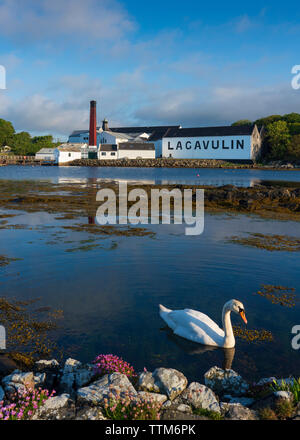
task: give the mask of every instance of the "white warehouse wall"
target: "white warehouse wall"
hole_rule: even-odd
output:
[[[118,150],[118,158],[120,159],[124,158],[133,159],[139,158],[148,159],[154,159],[155,157],[155,150]]]
[[[169,138],[165,137],[162,141],[162,153],[163,157],[170,157],[171,154],[173,158],[209,159],[219,159],[224,160],[228,159],[247,160],[251,159],[251,135],[243,135],[241,136],[206,137]]]

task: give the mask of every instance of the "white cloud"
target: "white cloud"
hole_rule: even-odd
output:
[[[136,25],[132,19],[117,0],[38,0],[28,0],[24,1],[14,0],[2,0],[0,3],[0,31],[2,35],[7,36],[14,37],[20,40],[26,40],[39,42],[51,38],[58,40],[62,46],[64,38],[71,37],[77,40],[81,39],[85,43],[89,42],[92,46],[99,39],[109,40],[121,37],[134,30]]]

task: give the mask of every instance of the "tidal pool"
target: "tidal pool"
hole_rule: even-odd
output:
[[[272,252],[228,242],[228,237],[253,233],[300,236],[300,222],[264,220],[248,215],[206,214],[204,234],[197,236],[184,236],[184,225],[166,225],[146,226],[155,234],[146,236],[102,236],[72,227],[79,222],[88,224],[88,218],[70,219],[43,212],[1,211],[0,215],[19,214],[15,217],[7,217],[0,232],[0,255],[20,259],[0,268],[0,296],[21,299],[41,298],[39,305],[63,310],[64,316],[57,334],[57,342],[66,357],[74,357],[88,362],[101,353],[112,353],[123,357],[139,371],[145,367],[149,370],[162,366],[175,368],[184,372],[190,380],[203,381],[203,373],[214,365],[222,366],[231,357],[233,369],[249,379],[271,376],[285,377],[291,374],[299,376],[300,366],[300,350],[293,350],[291,344],[293,325],[300,325],[300,302],[289,308],[272,303],[262,296],[253,294],[263,285],[280,285],[294,288],[300,299],[300,277],[299,252]],[[251,343],[237,337],[235,353],[226,353],[221,349],[214,349],[191,343],[173,335],[166,328],[158,313],[159,303],[174,309],[191,308],[204,312],[221,325],[222,305],[232,297],[244,302],[249,329],[263,329],[271,332],[274,340]],[[243,326],[238,315],[232,315],[233,324]],[[17,229],[8,225],[19,224]]]

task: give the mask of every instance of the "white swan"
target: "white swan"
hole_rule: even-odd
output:
[[[238,313],[247,325],[247,321],[243,305],[239,300],[232,299],[223,305],[222,318],[223,326],[224,330],[222,329],[206,315],[200,312],[191,309],[177,310],[173,311],[159,304],[160,312],[160,316],[173,331],[177,335],[195,342],[211,346],[216,346],[226,348],[233,348],[235,345],[235,341],[230,316],[231,311]]]

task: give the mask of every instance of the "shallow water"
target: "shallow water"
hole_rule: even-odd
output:
[[[232,367],[247,378],[254,379],[270,375],[285,376],[291,374],[300,375],[300,352],[291,348],[291,328],[300,323],[300,302],[290,309],[273,304],[266,299],[254,294],[262,283],[295,287],[300,296],[299,253],[273,252],[243,246],[226,242],[226,237],[252,232],[300,235],[300,223],[265,220],[243,215],[206,214],[204,234],[192,238],[184,235],[184,227],[180,225],[159,225],[150,227],[156,234],[155,238],[143,237],[122,237],[96,238],[99,247],[84,251],[78,249],[83,241],[92,238],[88,232],[77,232],[61,228],[79,220],[55,220],[52,215],[45,213],[21,213],[18,217],[7,219],[11,223],[24,224],[24,229],[0,230],[0,254],[22,259],[0,269],[1,296],[26,299],[41,298],[40,305],[64,310],[64,317],[58,335],[58,345],[64,349],[64,355],[90,361],[99,353],[112,353],[122,356],[139,370],[145,367],[149,370],[162,366],[175,368],[184,372],[190,380],[203,380],[203,373],[214,365],[223,366],[225,352],[221,349],[204,351],[204,347],[173,336],[165,327],[158,313],[158,303],[176,309],[187,307],[202,311],[221,324],[221,312],[223,304],[229,299],[236,298],[244,302],[249,329],[262,328],[272,331],[275,342],[250,343],[237,339]],[[234,324],[242,323],[236,314],[232,319]]]
[[[56,183],[75,183],[88,182],[92,183],[101,180],[112,180],[132,182],[143,182],[147,184],[155,183],[158,184],[168,184],[179,183],[184,184],[221,185],[232,184],[238,186],[252,186],[258,183],[279,182],[300,182],[300,172],[293,170],[284,170],[280,171],[248,169],[209,169],[203,168],[199,169],[185,168],[135,168],[113,167],[79,167],[35,166],[18,166],[12,165],[10,166],[0,167],[0,179],[35,180],[46,180]]]

